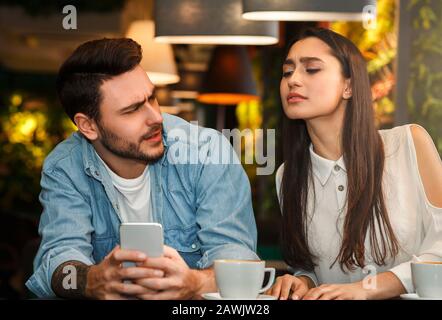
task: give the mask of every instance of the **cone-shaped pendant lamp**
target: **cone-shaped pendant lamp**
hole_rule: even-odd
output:
[[[155,34],[155,39],[160,42],[172,43],[205,44],[226,44],[249,45],[266,45],[273,44],[278,42],[278,26],[277,22],[261,22],[249,21],[242,18],[242,5],[241,0],[157,0],[154,4]]]

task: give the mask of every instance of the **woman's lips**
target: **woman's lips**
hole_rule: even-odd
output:
[[[287,102],[290,103],[296,103],[301,102],[306,100],[307,98],[297,93],[290,93],[287,97]]]

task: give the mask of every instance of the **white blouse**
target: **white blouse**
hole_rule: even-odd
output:
[[[380,266],[375,264],[370,254],[369,238],[367,235],[365,245],[366,251],[365,255],[367,267],[343,272],[338,261],[330,268],[338,255],[341,245],[342,231],[346,208],[347,173],[343,157],[336,161],[332,161],[321,157],[314,152],[311,144],[310,148],[315,194],[315,200],[310,188],[308,196],[307,208],[310,219],[307,227],[310,250],[316,256],[314,274],[300,270],[295,270],[295,275],[305,274],[311,277],[316,284],[329,283],[348,283],[363,280],[368,274],[372,275],[387,271],[393,272],[401,281],[408,292],[414,292],[411,276],[410,262],[413,254],[425,260],[435,260],[442,261],[442,208],[435,207],[427,199],[419,172],[415,149],[409,124],[391,129],[379,131],[384,143],[385,159],[383,181],[383,190],[385,202],[391,225],[400,245],[399,254],[394,258],[387,258],[386,265]],[[283,172],[283,164],[277,169],[276,180],[277,194],[280,199],[280,188]]]

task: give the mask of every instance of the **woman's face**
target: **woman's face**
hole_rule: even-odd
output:
[[[313,37],[309,37],[297,42],[291,47],[289,52],[283,65],[282,77],[280,85],[280,92],[284,111],[288,118],[293,119],[302,119],[307,120],[330,115],[336,111],[338,107],[347,105],[345,99],[349,99],[351,96],[350,80],[343,77],[341,65],[337,59],[332,55],[330,47],[320,39]]]

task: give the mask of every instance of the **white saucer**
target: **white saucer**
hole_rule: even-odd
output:
[[[401,294],[400,297],[401,299],[408,300],[442,300],[442,298],[428,298],[420,297],[415,293],[410,293],[406,294]]]
[[[202,296],[204,299],[209,300],[276,300],[277,298],[273,296],[269,295],[265,295],[263,294],[259,295],[256,299],[238,299],[226,298],[222,298],[219,293],[220,292],[216,292],[212,293],[203,293]]]

